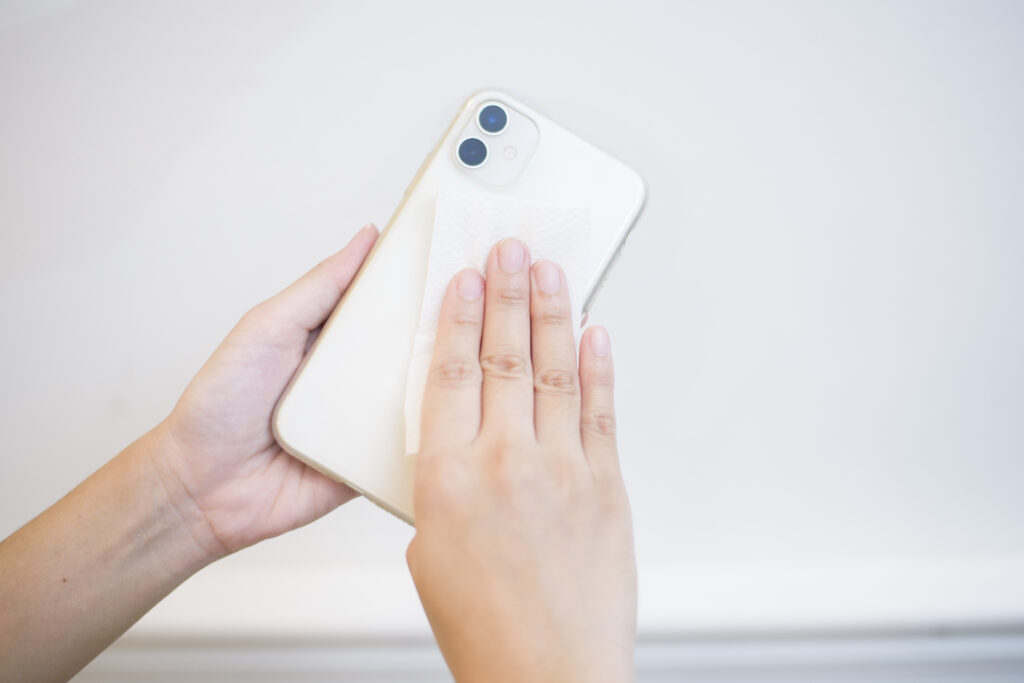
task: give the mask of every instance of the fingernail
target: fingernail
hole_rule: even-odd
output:
[[[543,260],[535,264],[534,274],[537,284],[542,293],[549,295],[557,294],[561,288],[561,278],[559,266],[547,260]]]
[[[610,340],[607,331],[602,327],[594,327],[589,337],[590,343],[590,349],[596,356],[603,357],[608,355],[610,351]]]
[[[526,252],[522,243],[518,239],[510,238],[503,241],[499,247],[498,259],[499,265],[504,272],[515,272],[521,270],[525,263]]]
[[[363,234],[372,231],[376,232],[376,226],[372,223],[368,223],[358,230],[355,234],[351,236],[346,246],[346,247],[353,244],[360,239]]]
[[[470,301],[476,300],[482,294],[484,286],[483,279],[477,271],[469,269],[463,271],[457,276],[456,287],[457,293],[463,300]]]

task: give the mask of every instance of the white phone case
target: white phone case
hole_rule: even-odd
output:
[[[403,520],[413,524],[413,477],[415,457],[404,455],[404,396],[409,359],[418,322],[431,238],[435,202],[439,192],[447,189],[491,193],[508,198],[588,209],[592,239],[587,271],[589,278],[585,300],[574,304],[587,311],[643,207],[646,191],[640,176],[626,165],[579,138],[503,92],[483,90],[470,98],[424,163],[356,279],[352,283],[279,402],[272,421],[275,437],[288,452],[338,481],[342,481]],[[503,185],[482,184],[475,171],[461,164],[455,150],[483,107],[494,102],[536,125],[536,148],[518,177]]]

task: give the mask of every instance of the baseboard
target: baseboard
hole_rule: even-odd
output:
[[[699,640],[679,637],[645,638],[638,645],[636,655],[638,680],[643,683],[682,681],[697,683],[837,682],[905,683],[923,681],[1001,683],[1024,680],[1024,632],[1000,633],[868,636],[854,637]],[[302,683],[353,681],[381,683],[431,683],[452,680],[434,643],[422,641],[388,641],[380,640],[328,642],[275,641],[255,642],[208,641],[204,643],[129,639],[114,645],[75,678],[81,683],[133,681],[152,683],[186,681],[197,683],[296,681]]]

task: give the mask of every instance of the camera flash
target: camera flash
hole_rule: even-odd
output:
[[[517,155],[517,151],[516,147],[510,145],[505,147],[503,151],[505,159],[509,160],[513,160]]]

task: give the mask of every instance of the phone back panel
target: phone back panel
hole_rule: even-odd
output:
[[[584,301],[572,303],[586,311],[642,208],[646,191],[640,177],[630,168],[500,91],[483,91],[468,100],[420,170],[364,266],[343,297],[277,406],[273,420],[274,436],[287,451],[331,477],[347,483],[374,502],[408,522],[413,522],[412,490],[415,457],[404,455],[404,396],[409,360],[418,323],[430,244],[436,198],[441,190],[463,190],[589,210],[592,234],[585,272],[592,273]],[[539,133],[537,146],[519,178],[505,186],[484,185],[458,159],[455,151],[464,129],[485,103],[498,102],[534,121]]]

